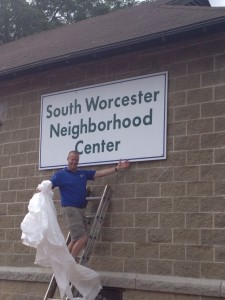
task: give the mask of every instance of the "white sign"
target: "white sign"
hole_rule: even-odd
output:
[[[157,160],[166,158],[167,97],[167,72],[138,77],[70,90],[42,96],[41,107],[40,142],[40,148],[39,169],[46,169],[60,168],[67,165],[67,155],[69,151],[76,150],[80,152],[80,165],[93,165],[113,163],[117,163],[119,159],[128,159],[132,161]]]

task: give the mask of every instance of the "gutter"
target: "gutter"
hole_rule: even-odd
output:
[[[134,52],[138,50],[145,49],[176,42],[191,38],[223,31],[225,30],[225,17],[221,17],[216,19],[182,27],[149,35],[146,36],[124,41],[86,50],[44,60],[34,63],[13,68],[4,71],[0,71],[0,79],[9,79],[33,73],[41,72],[56,68],[84,62],[91,61],[124,53]]]

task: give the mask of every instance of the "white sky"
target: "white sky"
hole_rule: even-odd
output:
[[[211,6],[216,7],[220,7],[218,6],[222,7],[220,6],[225,6],[225,0],[209,0]]]

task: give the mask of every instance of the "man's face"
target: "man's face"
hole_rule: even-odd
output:
[[[78,163],[79,163],[79,154],[77,153],[70,153],[67,159],[68,163],[68,169],[72,171],[76,171]]]

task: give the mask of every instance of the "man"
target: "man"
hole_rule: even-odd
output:
[[[123,161],[119,161],[116,167],[112,167],[103,169],[97,171],[93,170],[82,170],[78,169],[79,157],[79,152],[75,151],[70,151],[67,158],[68,163],[66,168],[62,170],[55,173],[50,180],[52,183],[52,187],[59,187],[60,194],[61,198],[61,204],[63,211],[63,213],[66,223],[71,235],[71,240],[68,246],[68,248],[73,257],[76,259],[80,252],[84,247],[87,241],[88,237],[86,227],[85,209],[86,203],[86,184],[88,180],[93,180],[96,178],[106,176],[118,172],[119,170],[128,168],[130,166],[130,162],[127,160]]]

